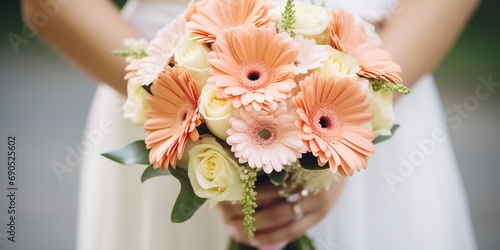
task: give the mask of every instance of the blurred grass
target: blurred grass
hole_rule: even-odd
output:
[[[490,74],[497,75],[500,71],[499,63],[500,55],[500,51],[497,46],[500,45],[500,35],[499,28],[494,26],[500,25],[500,16],[497,14],[500,9],[500,1],[490,0],[488,1],[483,1],[468,24],[462,35],[440,66],[436,71],[436,76],[452,75],[456,76]]]

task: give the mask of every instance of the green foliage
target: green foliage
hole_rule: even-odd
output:
[[[394,124],[391,129],[391,135],[385,136],[381,135],[376,137],[373,141],[373,144],[376,144],[382,142],[391,138],[399,127],[401,126],[397,124]]]
[[[145,182],[147,180],[151,178],[159,176],[170,175],[170,173],[167,169],[167,171],[164,171],[160,168],[154,168],[153,165],[149,165],[144,171],[141,177],[141,182]]]
[[[149,151],[146,147],[144,140],[138,140],[119,149],[106,153],[101,154],[107,158],[124,165],[135,164],[142,164],[146,165],[150,164],[149,159]]]
[[[170,173],[180,182],[181,188],[178,196],[173,207],[171,215],[171,221],[174,223],[181,223],[186,221],[191,218],[194,214],[205,202],[207,198],[200,198],[195,194],[190,182],[188,175],[187,170],[178,167],[175,169],[169,168]]]
[[[256,170],[246,166],[245,167],[241,167],[241,171],[240,178],[242,182],[243,186],[243,199],[241,202],[243,207],[242,210],[243,216],[244,214],[243,223],[244,229],[250,242],[253,240],[255,230],[256,230],[252,223],[256,220],[253,216],[255,212],[255,208],[257,207],[256,200],[255,184],[257,179],[257,174]]]
[[[396,92],[396,93],[404,95],[408,95],[410,93],[410,89],[406,86],[402,84],[396,84],[390,83],[386,81],[381,80],[377,80],[372,83],[373,90],[375,91],[379,91],[383,90]]]
[[[147,56],[147,55],[145,51],[141,51],[125,50],[112,50],[111,53],[112,55],[117,56],[125,57],[142,58]]]
[[[301,167],[305,169],[312,170],[322,170],[327,169],[329,168],[329,164],[327,163],[323,166],[319,166],[317,158],[311,152],[307,152],[307,153],[302,154],[302,156],[299,160]]]
[[[306,235],[302,235],[302,236],[286,245],[282,250],[316,250],[312,240]],[[257,250],[257,248],[240,243],[231,238],[229,246],[229,250]]]
[[[287,0],[287,2],[283,13],[282,14],[282,21],[281,19],[282,24],[282,28],[293,37],[295,35],[293,31],[294,30],[295,18],[295,13],[293,0]]]
[[[288,177],[289,176],[288,172],[284,169],[280,172],[273,171],[269,174],[269,178],[271,182],[275,185],[280,185],[284,183]]]

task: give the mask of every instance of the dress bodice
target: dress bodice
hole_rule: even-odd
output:
[[[185,9],[190,0],[129,0],[123,11],[123,15],[148,39],[152,39],[157,31]],[[391,11],[396,7],[398,0],[323,0],[328,8],[343,8],[350,12],[354,13],[371,22],[376,22],[390,15]],[[314,2],[320,2],[320,0]]]

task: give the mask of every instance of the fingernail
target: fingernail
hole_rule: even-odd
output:
[[[258,246],[258,249],[261,250],[280,250],[284,248],[287,244],[288,242],[285,241],[274,244],[266,245],[262,245]]]

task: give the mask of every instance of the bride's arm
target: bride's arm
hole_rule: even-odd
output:
[[[31,0],[21,0],[23,17],[34,32],[56,50],[74,62],[98,80],[105,82],[122,93],[126,93],[126,85],[123,79],[125,72],[124,70],[126,63],[123,59],[110,54],[110,50],[122,48],[124,38],[139,37],[138,33],[127,23],[120,18],[118,10],[111,1],[101,0],[76,0],[66,1],[66,4],[60,4],[56,1],[52,1],[59,6],[59,10],[55,9],[53,17],[49,17],[48,22],[44,25],[37,25],[33,20],[37,13],[44,11],[39,1]]]
[[[381,32],[381,36],[383,43],[383,47],[391,53],[395,62],[399,63],[403,70],[402,75],[404,84],[410,86],[416,82],[420,77],[436,68],[453,44],[478,4],[479,0],[401,0],[399,6],[395,9],[393,14],[384,27]]]

